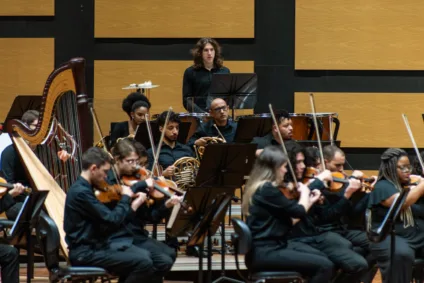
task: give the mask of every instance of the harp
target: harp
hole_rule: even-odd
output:
[[[81,170],[81,155],[92,143],[91,130],[87,125],[90,120],[85,84],[85,60],[81,58],[74,58],[53,71],[48,78],[44,87],[38,124],[34,131],[21,121],[16,119],[8,121],[7,130],[11,135],[14,145],[28,176],[33,189],[50,191],[45,202],[46,210],[58,226],[61,239],[61,248],[67,257],[68,252],[63,227],[66,191],[79,175]],[[57,152],[65,148],[70,154],[70,158],[65,162],[59,159]]]

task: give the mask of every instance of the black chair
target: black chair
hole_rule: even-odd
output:
[[[60,237],[58,229],[54,221],[50,217],[43,213],[39,218],[39,222],[36,229],[36,236],[44,256],[44,260],[49,273],[49,282],[64,282],[68,281],[77,282],[95,282],[98,278],[102,278],[102,282],[109,281],[109,274],[103,268],[93,267],[70,267],[72,266],[63,267],[59,266],[59,257]]]
[[[236,218],[232,218],[232,222],[234,230],[234,232],[231,237],[234,248],[237,271],[242,279],[246,282],[262,283],[269,282],[283,282],[292,283],[299,282],[299,283],[304,281],[301,274],[296,272],[278,271],[273,271],[249,272],[247,280],[241,273],[239,267],[238,254],[246,254],[250,251],[252,243],[252,236],[249,227],[240,219]]]

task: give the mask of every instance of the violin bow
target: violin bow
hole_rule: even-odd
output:
[[[309,98],[310,96],[310,102],[313,119],[314,124],[315,128],[318,132],[316,134],[318,144],[320,155],[321,162],[323,170],[325,170],[325,165],[322,147],[321,140],[318,129],[318,124],[316,116],[316,112],[313,93],[310,93]]]
[[[279,129],[278,124],[271,104],[269,104],[269,108],[273,121],[273,123],[277,130],[277,134],[284,153],[287,157],[288,161],[287,161],[289,168],[290,173],[293,179],[293,181],[297,188],[297,180],[292,164],[291,164],[289,156]]]
[[[156,151],[154,143],[152,131],[151,129],[150,118],[149,114],[145,114],[146,119],[145,121],[150,143],[151,144],[152,154],[153,160],[156,160]],[[155,167],[158,173],[158,175],[160,171],[159,170],[157,162],[156,164],[154,168],[152,165],[152,175],[154,175],[154,173]]]
[[[158,167],[158,159],[163,141],[165,134],[166,129],[168,124],[170,114],[172,110],[172,107],[169,107],[169,109],[167,113],[165,121],[159,142],[156,153],[154,156],[154,162],[152,167],[152,171],[157,165]],[[154,152],[153,148],[152,147],[152,152]],[[159,171],[158,172],[159,174]]]
[[[93,106],[90,106],[90,111],[92,115],[93,119],[93,121],[103,144],[104,146],[103,148],[108,155],[110,156],[111,160],[114,160],[113,157],[108,149],[106,144],[104,141],[104,137],[101,130],[98,119],[97,115]],[[118,177],[115,166],[112,164],[111,168],[114,175],[114,177],[117,181],[119,185],[122,185],[121,181]]]
[[[424,164],[422,158],[420,154],[416,143],[411,129],[410,126],[407,116],[404,114],[402,114],[402,117],[408,133],[410,137],[412,143],[416,154],[420,164],[422,170],[424,173]]]

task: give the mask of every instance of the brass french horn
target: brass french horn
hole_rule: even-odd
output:
[[[197,174],[200,166],[200,162],[196,159],[192,157],[182,157],[176,161],[173,165],[175,167],[174,172],[174,181],[181,190],[185,191],[189,188],[194,186]]]

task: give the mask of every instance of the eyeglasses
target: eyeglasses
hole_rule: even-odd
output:
[[[211,110],[214,111],[216,113],[218,113],[222,111],[220,110],[224,111],[227,111],[228,110],[228,106],[221,106],[223,107],[219,107]]]
[[[132,164],[137,165],[141,162],[137,159],[124,159],[125,162],[132,165]]]
[[[412,171],[412,167],[411,165],[407,165],[405,166],[397,166],[397,167],[401,172],[406,173],[410,172]]]

